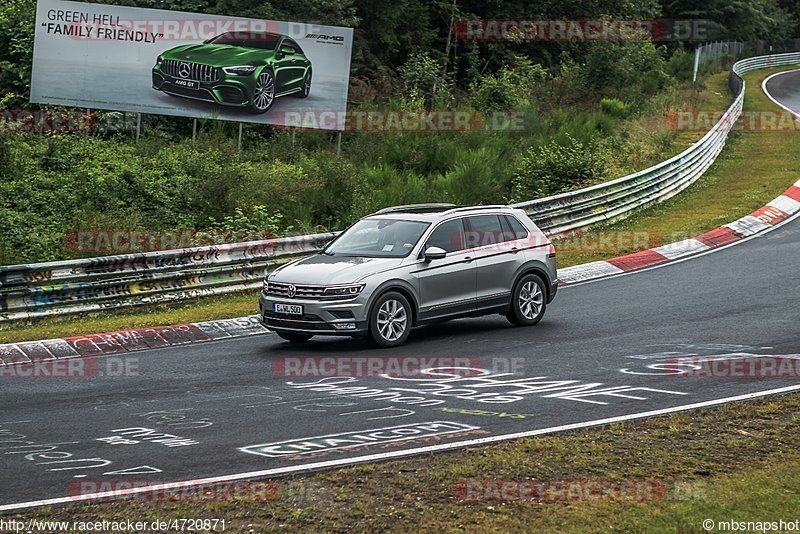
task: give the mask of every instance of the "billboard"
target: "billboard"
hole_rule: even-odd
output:
[[[320,123],[321,129],[344,130],[353,35],[350,28],[198,14],[54,0],[38,0],[30,102],[45,104],[269,124],[284,126],[299,114],[329,113],[337,119]]]

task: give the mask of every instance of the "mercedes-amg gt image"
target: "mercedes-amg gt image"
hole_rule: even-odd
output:
[[[152,72],[153,89],[172,95],[228,106],[247,108],[256,113],[265,113],[271,108],[276,98],[289,95],[301,98],[307,97],[311,91],[312,66],[302,49],[294,40],[285,35],[263,32],[226,32],[199,44],[182,45],[163,52],[157,59]]]

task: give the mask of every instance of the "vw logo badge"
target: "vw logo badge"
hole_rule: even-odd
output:
[[[296,295],[296,287],[293,285],[289,285],[289,286],[287,290],[287,296],[290,298],[294,298]]]
[[[185,63],[181,63],[179,67],[179,71],[178,72],[181,78],[185,78],[184,79],[189,77],[191,73],[191,68],[189,64]]]

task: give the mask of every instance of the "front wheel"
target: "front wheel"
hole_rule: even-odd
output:
[[[402,294],[395,292],[388,292],[378,298],[373,307],[370,315],[368,339],[379,347],[392,347],[400,345],[405,342],[411,332],[412,314],[411,307],[408,301]]]
[[[276,332],[279,337],[291,343],[303,343],[308,341],[314,336],[311,334],[297,333],[291,332]]]
[[[275,81],[271,72],[264,70],[257,78],[251,106],[252,111],[256,113],[266,113],[272,106],[275,99]]]
[[[546,291],[545,286],[542,280],[538,275],[532,274],[527,274],[520,279],[516,284],[512,294],[512,299],[510,308],[506,315],[507,319],[513,324],[517,326],[531,326],[536,324],[541,320],[545,313],[546,307]]]

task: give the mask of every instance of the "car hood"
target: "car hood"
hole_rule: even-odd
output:
[[[275,271],[269,281],[296,284],[321,285],[333,285],[354,283],[359,281],[366,276],[398,267],[402,264],[404,258],[375,258],[332,256],[318,254],[288,264]]]
[[[269,50],[248,48],[236,46],[215,44],[191,44],[177,47],[167,51],[163,55],[165,59],[183,61],[196,62],[217,67],[241,65],[253,62],[261,62],[274,56],[274,52]]]

